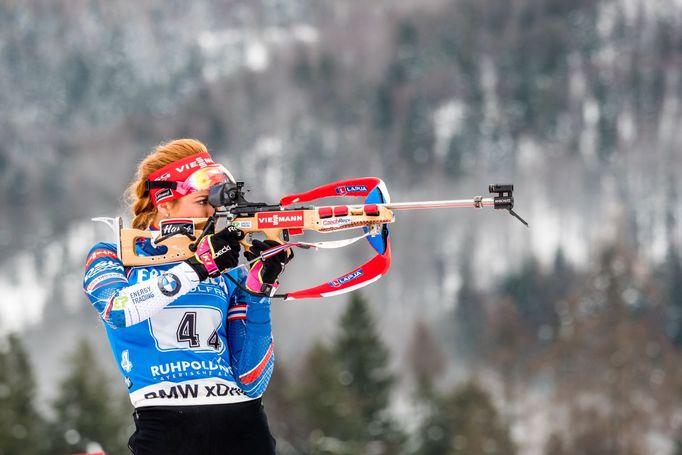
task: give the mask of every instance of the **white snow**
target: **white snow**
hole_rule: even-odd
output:
[[[446,102],[436,109],[433,115],[433,121],[435,129],[436,142],[434,149],[435,157],[440,160],[445,158],[450,141],[454,134],[460,131],[462,123],[464,119],[466,105],[462,101],[455,99],[451,99]]]

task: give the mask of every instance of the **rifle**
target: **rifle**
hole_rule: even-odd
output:
[[[203,219],[164,219],[158,231],[123,228],[122,218],[92,218],[110,225],[116,235],[118,256],[125,266],[146,266],[182,261],[192,256],[199,242],[204,236],[220,230],[221,221],[234,225],[247,234],[241,242],[248,250],[253,233],[260,232],[268,239],[280,242],[280,246],[264,251],[260,258],[265,259],[293,247],[308,249],[341,248],[366,238],[376,254],[372,259],[348,272],[320,285],[273,296],[287,300],[327,297],[344,293],[363,287],[381,278],[389,269],[391,261],[391,245],[388,224],[395,222],[395,211],[408,210],[452,208],[478,208],[489,207],[506,210],[528,227],[527,223],[514,211],[513,184],[489,184],[489,192],[495,196],[486,198],[479,196],[470,199],[392,203],[384,181],[374,176],[333,182],[302,193],[284,196],[277,205],[247,201],[244,196],[244,182],[225,183],[209,189],[208,202],[217,210],[211,217]],[[317,242],[291,241],[292,237],[300,235],[306,230],[327,233],[362,228],[362,235],[348,239]],[[332,197],[364,197],[362,204],[341,204],[318,206],[306,204],[313,201]],[[166,253],[151,256],[137,255],[135,243],[149,239],[154,247],[166,246]],[[248,290],[230,276],[226,275],[246,292],[262,295]]]

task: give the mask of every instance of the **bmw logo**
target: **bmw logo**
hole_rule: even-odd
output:
[[[158,279],[158,286],[161,292],[166,296],[173,296],[177,294],[180,290],[181,284],[177,276],[171,273],[163,273]]]

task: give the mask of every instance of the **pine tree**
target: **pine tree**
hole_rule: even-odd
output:
[[[328,453],[332,447],[345,447],[347,441],[352,440],[359,430],[357,421],[352,417],[351,398],[349,391],[344,383],[347,376],[342,375],[340,368],[332,350],[317,342],[311,349],[306,356],[303,369],[301,386],[298,392],[299,402],[304,416],[304,420],[310,446],[307,451],[311,453]]]
[[[54,452],[66,453],[83,452],[90,449],[93,443],[100,445],[108,455],[113,455],[127,453],[127,440],[129,436],[130,405],[124,405],[126,398],[111,390],[108,376],[97,363],[95,353],[87,340],[82,339],[69,359],[71,369],[60,385],[59,395],[54,404],[57,418],[53,429],[55,444]]]
[[[521,270],[506,277],[501,286],[501,294],[509,297],[517,308],[521,320],[530,328],[537,332],[544,324],[552,327],[556,325],[556,315],[553,308],[545,303],[548,297],[547,280],[541,269],[540,265],[537,259],[531,256],[526,259]]]
[[[452,440],[453,444],[453,455],[497,454],[512,455],[515,451],[508,429],[502,422],[499,414],[494,406],[490,397],[484,390],[471,381],[456,390],[450,402],[451,422],[454,432]]]
[[[669,250],[666,260],[664,275],[666,283],[668,302],[668,306],[667,310],[669,318],[668,331],[673,342],[677,347],[682,346],[682,262],[679,255],[674,247]]]
[[[277,442],[277,453],[283,455],[304,453],[307,438],[311,430],[306,427],[304,410],[300,403],[310,392],[306,392],[303,396],[299,397],[296,389],[293,385],[288,369],[282,363],[281,359],[278,359],[266,393],[263,398],[263,402],[268,418],[270,429]],[[306,369],[312,372],[317,371],[315,365]],[[297,383],[308,384],[307,378],[302,378],[302,381]],[[315,384],[324,382],[313,380]],[[314,416],[309,420],[314,421]]]
[[[645,438],[639,435],[660,431],[675,412],[673,404],[679,392],[679,380],[664,374],[653,388],[650,377],[664,365],[674,365],[677,361],[676,353],[661,335],[658,320],[658,310],[651,302],[659,300],[659,290],[654,287],[651,276],[642,275],[640,259],[627,239],[619,239],[599,253],[599,260],[588,273],[579,290],[579,298],[565,309],[572,325],[555,343],[551,356],[562,360],[553,364],[554,372],[556,404],[562,415],[561,423],[555,430],[570,453],[598,454],[603,453],[626,453],[630,455],[649,453]],[[641,394],[650,398],[652,405],[644,408],[631,398]],[[600,404],[595,404],[588,397],[600,396]],[[656,352],[646,347],[656,346]]]
[[[0,347],[0,455],[28,455],[44,453],[46,442],[43,436],[44,422],[34,407],[35,383],[28,356],[19,338],[15,335],[10,335]]]
[[[426,433],[432,437],[426,440],[422,449],[419,453],[434,455],[440,454],[459,455],[513,455],[516,450],[509,434],[509,430],[503,422],[489,395],[479,386],[473,382],[469,382],[455,389],[452,394],[443,398],[441,408],[432,416]]]
[[[388,414],[390,395],[395,379],[389,369],[390,353],[381,340],[367,302],[359,292],[352,294],[347,308],[340,320],[340,333],[335,344],[335,354],[341,368],[340,377],[348,386],[354,418],[359,424],[358,442],[384,448],[381,453],[398,453],[404,437]]]
[[[415,325],[411,342],[408,349],[408,359],[407,363],[414,375],[415,384],[417,388],[417,397],[422,398],[428,398],[433,394],[435,382],[444,373],[445,367],[445,362],[440,347],[435,338],[432,332],[424,321],[419,320]]]
[[[415,453],[422,455],[443,455],[448,454],[451,445],[452,429],[447,413],[443,411],[446,408],[447,402],[445,397],[438,393],[434,393],[429,397],[425,398],[423,405],[425,411],[419,427],[417,431],[417,449]]]
[[[484,341],[486,319],[484,298],[476,288],[474,274],[472,267],[472,254],[467,248],[463,248],[464,253],[461,258],[460,274],[462,283],[457,295],[457,304],[454,315],[455,323],[455,347],[459,355],[472,364],[479,360]],[[467,240],[472,243],[473,238]]]
[[[359,294],[354,293],[346,310],[340,321],[341,334],[336,341],[336,355],[353,395],[359,398],[364,398],[360,404],[360,414],[365,421],[371,421],[388,405],[390,387],[395,380],[386,368],[389,358],[389,353],[376,332],[375,325],[366,302]]]
[[[417,429],[416,440],[420,455],[438,455],[446,452],[448,442],[445,437],[445,428],[448,423],[444,421],[442,413],[438,411],[443,405],[443,400],[436,388],[437,380],[443,373],[445,369],[445,363],[438,344],[432,333],[423,321],[418,321],[415,325],[414,332],[409,349],[409,356],[407,364],[414,376],[416,408],[415,413],[421,422]]]
[[[675,443],[675,448],[674,455],[682,455],[682,441],[681,439],[677,439]]]
[[[435,140],[433,128],[430,118],[431,113],[426,102],[418,98],[411,101],[408,106],[405,119],[401,133],[400,153],[410,170],[413,171],[408,177],[413,179],[417,179],[423,175],[422,171],[427,168],[433,157],[433,151]]]
[[[387,454],[400,453],[405,438],[388,412],[390,393],[395,380],[388,369],[389,352],[380,339],[367,303],[358,293],[354,293],[345,312],[340,319],[340,332],[330,349],[319,343],[313,347],[307,356],[302,374],[302,384],[298,391],[299,402],[305,416],[305,425],[308,429],[310,445],[308,453],[340,453],[345,454],[368,453]]]

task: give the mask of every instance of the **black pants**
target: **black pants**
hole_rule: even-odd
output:
[[[260,399],[242,403],[199,406],[166,406],[144,407],[136,410],[134,414],[136,430],[129,440],[129,449],[136,455],[191,455],[195,454],[208,455],[275,455],[275,441],[270,432],[266,416]]]

